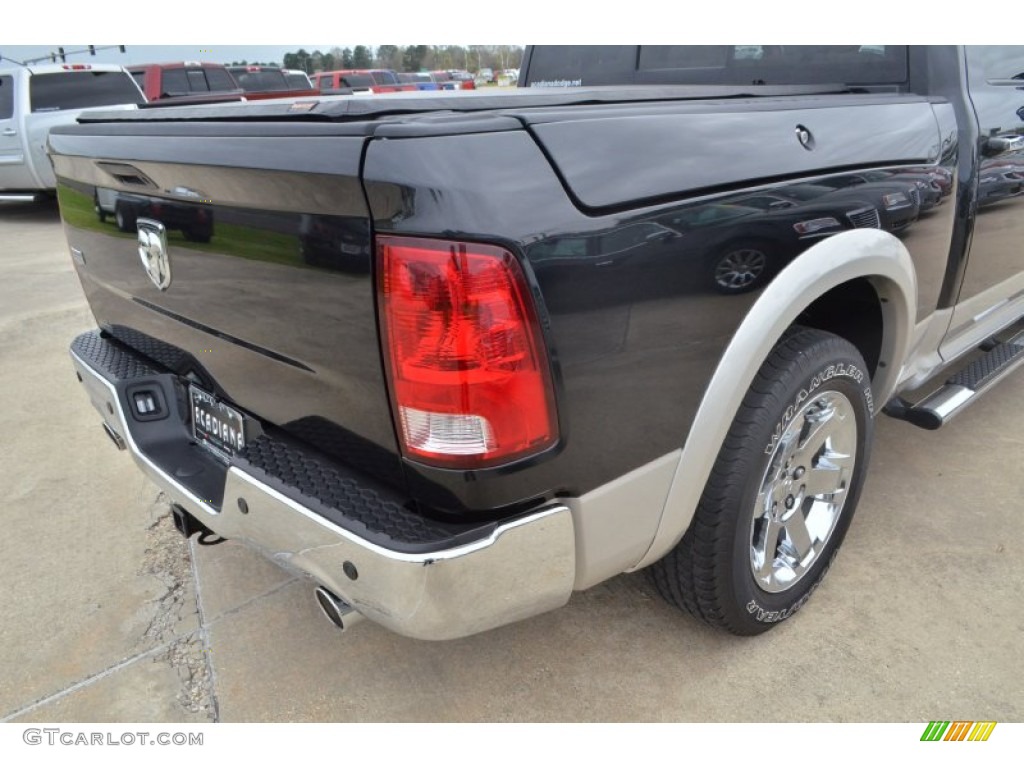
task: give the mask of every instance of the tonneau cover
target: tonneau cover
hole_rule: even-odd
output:
[[[271,100],[255,103],[229,103],[146,109],[130,116],[99,110],[83,115],[79,122],[153,122],[203,120],[226,121],[289,120],[361,120],[388,115],[429,112],[471,112],[579,105],[684,100],[814,95],[850,92],[845,85],[809,86],[618,86],[579,88],[529,88],[501,89],[497,91],[426,91],[380,94],[370,97],[326,96]]]

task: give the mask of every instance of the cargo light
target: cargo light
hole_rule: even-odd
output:
[[[415,238],[377,237],[381,331],[399,437],[404,455],[426,464],[467,469],[495,466],[542,451],[557,442],[558,432],[554,398],[546,351],[534,305],[521,267],[509,251],[495,246]]]

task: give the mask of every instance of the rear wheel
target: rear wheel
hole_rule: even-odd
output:
[[[120,232],[128,232],[135,231],[136,227],[136,218],[127,209],[123,204],[117,203],[115,207],[115,223]]]
[[[659,592],[670,602],[713,625],[744,636],[762,632],[799,611],[826,573],[850,524],[866,472],[872,431],[870,378],[858,349],[840,337],[814,329],[794,328],[775,347],[756,376],[727,435],[688,531],[673,551],[651,568],[651,576]]]

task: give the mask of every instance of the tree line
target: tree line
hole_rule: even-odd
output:
[[[358,69],[379,68],[411,72],[426,70],[443,70],[456,69],[476,72],[485,67],[495,71],[519,68],[524,50],[523,46],[459,46],[455,45],[435,46],[420,45],[402,46],[389,45],[373,46],[357,45],[351,48],[334,47],[325,52],[318,50],[309,52],[304,49],[284,54],[282,64],[284,68],[302,70],[309,74],[337,69]],[[268,61],[269,66],[279,66]]]

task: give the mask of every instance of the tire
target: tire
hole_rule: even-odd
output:
[[[739,635],[757,635],[793,615],[807,601],[831,565],[853,517],[867,469],[873,430],[870,378],[860,352],[846,340],[824,331],[795,327],[782,338],[761,367],[743,401],[720,450],[690,526],[678,545],[649,571],[655,586],[665,599],[706,622]]]
[[[713,286],[721,294],[731,295],[743,293],[754,290],[764,285],[774,273],[776,258],[775,249],[769,242],[758,240],[749,240],[731,243],[718,252],[710,263],[710,275]]]
[[[98,199],[98,195],[94,195],[94,210],[100,223],[105,223],[107,214],[102,208]]]
[[[115,222],[119,231],[124,232],[132,232],[136,230],[136,218],[131,213],[127,211],[124,205],[118,203],[115,207]]]

